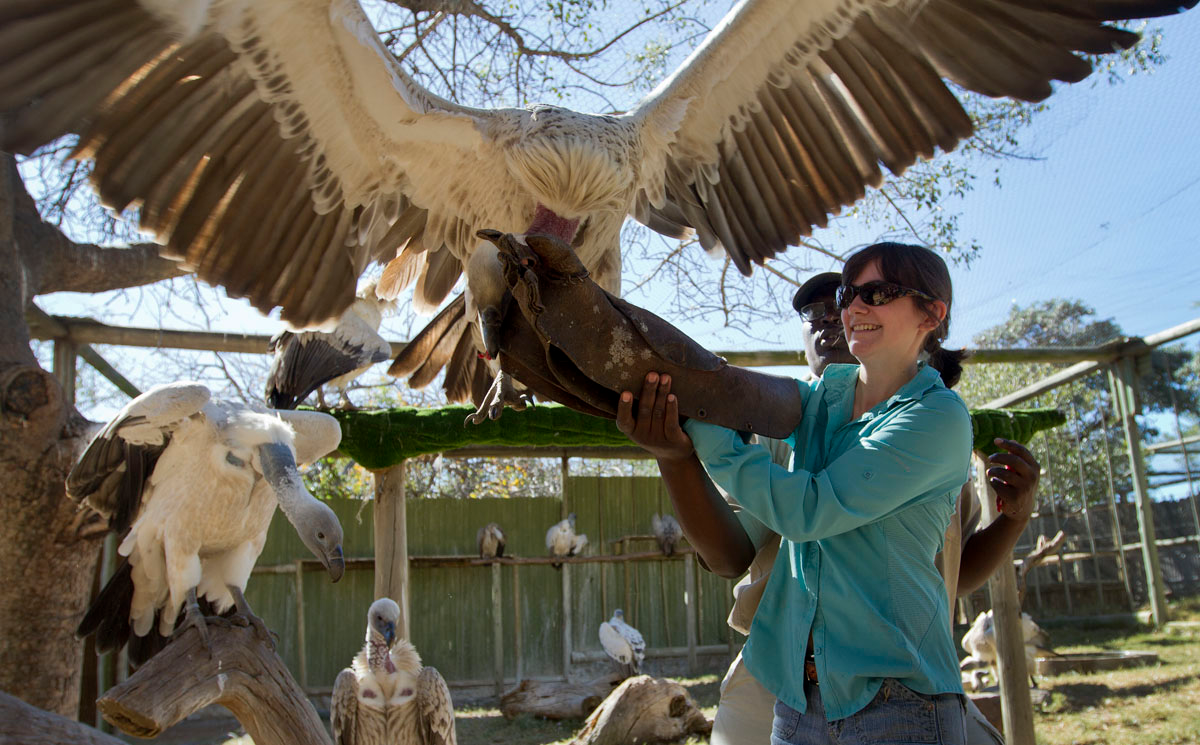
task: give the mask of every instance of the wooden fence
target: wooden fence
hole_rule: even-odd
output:
[[[646,638],[649,666],[669,658],[696,670],[704,655],[720,654],[712,672],[722,669],[743,639],[725,625],[732,599],[731,583],[699,568],[687,544],[672,558],[663,557],[648,536],[652,514],[672,511],[658,478],[570,477],[565,496],[500,499],[408,499],[407,512],[410,571],[410,637],[426,664],[434,665],[452,686],[509,685],[522,678],[553,679],[568,677],[605,658],[597,637],[598,626],[618,607]],[[347,572],[334,586],[279,513],[246,592],[249,603],[278,636],[277,651],[310,693],[327,693],[336,676],[363,644],[367,606],[373,601],[373,501],[339,500],[330,503],[344,526]],[[508,538],[505,556],[544,557],[546,529],[570,510],[576,514],[576,530],[589,536],[585,560],[556,569],[547,564],[474,564],[476,530],[490,521],[500,523]]]

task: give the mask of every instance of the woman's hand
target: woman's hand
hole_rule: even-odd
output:
[[[618,428],[632,440],[660,460],[679,460],[687,458],[693,453],[693,445],[690,439],[680,426],[678,400],[670,392],[671,376],[650,372],[645,377],[638,403],[636,418],[633,409],[633,394],[628,391],[622,392],[619,401],[616,421]]]
[[[988,459],[987,478],[997,495],[997,510],[1012,519],[1020,521],[1028,521],[1033,513],[1036,491],[1040,475],[1040,464],[1027,448],[1017,442],[1001,438],[995,438],[995,444],[1007,452],[993,454]]]

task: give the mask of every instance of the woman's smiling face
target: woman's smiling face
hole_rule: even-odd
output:
[[[927,312],[921,308],[913,297],[900,297],[884,305],[868,306],[857,294],[849,306],[840,312],[850,353],[864,364],[869,360],[902,364],[914,363],[927,335],[936,325]],[[878,262],[873,260],[855,277],[846,283],[858,286],[877,280],[889,281],[881,273]]]

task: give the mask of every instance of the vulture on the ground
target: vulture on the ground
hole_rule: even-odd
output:
[[[962,639],[961,646],[970,655],[960,662],[960,669],[967,672],[979,669],[982,665],[990,669],[996,681],[999,680],[997,668],[998,650],[996,641],[993,612],[989,610],[979,614]],[[1039,656],[1055,656],[1059,654],[1049,647],[1049,636],[1033,619],[1028,613],[1021,612],[1022,635],[1024,642],[1024,654],[1032,686],[1036,687],[1037,660]]]
[[[356,280],[370,260],[392,262],[386,274],[393,292],[415,281],[417,309],[435,310],[466,273],[464,305],[453,333],[438,334],[428,356],[466,366],[478,365],[474,352],[495,356],[505,294],[495,248],[475,235],[478,229],[554,235],[571,244],[598,284],[619,295],[621,227],[627,214],[668,237],[694,234],[709,252],[725,252],[745,275],[881,183],[884,169],[896,174],[971,135],[972,124],[950,85],[990,96],[1039,101],[1050,95],[1052,81],[1079,81],[1092,71],[1083,54],[1103,54],[1130,47],[1138,37],[1107,22],[1177,13],[1197,0],[742,0],[674,72],[625,115],[592,115],[547,105],[501,109],[472,108],[447,101],[416,84],[381,40],[356,0],[53,0],[0,0],[0,149],[26,153],[66,133],[81,134],[75,156],[95,160],[93,180],[105,204],[119,211],[136,204],[141,226],[164,244],[163,253],[266,312],[280,305],[285,321],[304,327],[334,319],[353,302]],[[448,370],[450,380],[481,380],[482,374]],[[415,352],[399,374],[424,365]]]
[[[105,516],[121,539],[117,552],[126,558],[95,600],[78,627],[80,637],[95,632],[98,652],[117,649],[129,641],[130,658],[137,663],[149,658],[169,640],[181,615],[208,640],[201,606],[219,614],[234,608],[259,626],[242,593],[264,544],[277,505],[282,510],[307,548],[321,561],[335,582],[343,575],[342,529],[334,512],[305,489],[296,464],[313,462],[336,448],[342,433],[335,419],[318,412],[272,411],[235,402],[211,400],[207,386],[180,381],[156,387],[135,398],[95,436],[67,478],[67,495]]]
[[[409,641],[395,636],[400,612],[398,605],[389,598],[380,598],[369,607],[365,646],[336,678],[330,705],[330,719],[335,745],[456,745],[456,734],[453,705],[448,687],[440,673],[434,667],[422,666],[419,654]]]
[[[640,632],[625,622],[623,611],[617,608],[608,622],[602,622],[599,628],[599,637],[604,651],[614,660],[627,668],[627,673],[638,674],[645,656],[645,642]]]
[[[328,408],[321,387],[327,384],[340,392],[339,407],[353,408],[346,391],[349,384],[372,366],[391,357],[391,346],[378,332],[385,310],[394,303],[376,296],[376,282],[371,282],[360,291],[355,301],[330,327],[311,329],[286,329],[272,338],[270,348],[274,356],[267,383],[265,397],[268,405],[277,409],[293,409],[315,390],[320,408]]]
[[[553,557],[566,557],[580,555],[588,542],[587,535],[576,535],[575,530],[576,516],[572,512],[568,517],[551,526],[546,533],[546,548]],[[557,569],[561,568],[561,562],[551,564]]]
[[[477,548],[481,558],[491,558],[502,557],[506,543],[505,536],[498,524],[493,522],[479,529],[477,536]]]

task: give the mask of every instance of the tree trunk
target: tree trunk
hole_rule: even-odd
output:
[[[673,742],[692,734],[709,734],[713,725],[700,710],[686,689],[674,681],[643,675],[625,680],[589,717],[571,745],[634,745],[638,743]]]
[[[218,703],[231,710],[257,745],[331,745],[323,723],[295,680],[265,639],[253,626],[239,626],[220,619],[207,627],[210,645],[207,650],[197,630],[189,627],[122,683],[111,689],[97,703],[105,719],[128,734],[143,738],[154,738],[171,726],[204,707]]]
[[[42,278],[58,274],[75,259],[85,265],[92,285],[120,252],[73,244],[54,228],[41,222],[34,203],[23,187],[12,156],[0,152],[0,307],[0,481],[5,487],[0,496],[0,561],[7,579],[0,594],[0,688],[37,707],[75,719],[79,704],[81,645],[73,633],[90,599],[92,581],[102,542],[103,525],[88,520],[65,495],[65,478],[82,447],[88,426],[64,397],[60,383],[37,364],[24,318],[26,304],[46,288]],[[179,272],[176,266],[142,255],[153,270],[139,273],[123,258],[109,274],[110,286],[128,286],[153,279],[156,271],[170,276]],[[48,253],[54,252],[57,269],[43,271]]]
[[[530,714],[537,717],[551,720],[582,719],[588,716],[615,688],[624,679],[621,675],[614,673],[586,683],[574,683],[555,681],[542,681],[522,680],[518,688],[505,694],[501,700],[501,713],[507,719],[511,720],[522,714]]]
[[[80,723],[56,714],[37,709],[10,695],[0,692],[0,745],[126,745],[123,741]]]

